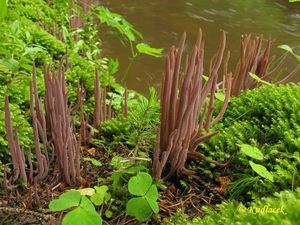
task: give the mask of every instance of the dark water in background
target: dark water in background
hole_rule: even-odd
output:
[[[196,38],[198,28],[201,27],[203,31],[205,41],[206,69],[212,55],[216,52],[219,42],[221,28],[227,32],[227,49],[231,51],[231,62],[235,65],[238,59],[240,46],[239,42],[241,34],[247,33],[258,34],[263,34],[265,38],[270,36],[276,40],[273,51],[277,56],[284,51],[275,48],[275,46],[281,44],[287,44],[293,47],[300,46],[300,3],[288,3],[288,0],[147,0],[103,0],[100,3],[114,12],[121,14],[131,23],[144,35],[145,41],[155,47],[159,47],[169,51],[170,45],[177,45],[181,34],[186,30],[188,39],[187,46],[190,47],[194,42]],[[146,94],[150,85],[159,87],[163,71],[163,59],[159,59],[148,56],[140,55],[130,71],[126,81],[127,85],[130,88],[140,92]],[[130,56],[130,50],[129,46],[125,47],[120,44],[118,40],[111,36],[105,36],[103,45],[104,51],[104,55],[120,59],[120,70],[116,77],[120,78],[128,65]],[[297,63],[291,56],[286,64],[290,71]],[[294,81],[300,81],[300,72],[291,80]],[[230,70],[234,69],[231,65]]]

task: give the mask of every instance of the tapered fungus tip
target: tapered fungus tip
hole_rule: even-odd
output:
[[[97,80],[99,76],[99,69],[97,67],[96,70],[95,69]]]
[[[186,40],[186,36],[187,36],[186,32],[183,32],[181,39],[181,42]]]

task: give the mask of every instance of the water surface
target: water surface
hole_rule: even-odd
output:
[[[102,0],[101,4],[122,15],[140,31],[144,35],[145,41],[155,47],[160,47],[167,50],[173,45],[177,45],[181,34],[186,30],[188,37],[187,48],[190,48],[196,38],[198,28],[201,27],[204,33],[205,42],[206,68],[211,57],[215,52],[219,43],[221,28],[227,32],[227,47],[231,52],[231,62],[235,65],[239,55],[240,46],[239,42],[241,34],[250,33],[254,35],[263,34],[265,38],[271,37],[276,39],[275,46],[281,44],[287,44],[293,47],[300,46],[300,3],[288,3],[288,0],[154,0],[150,1],[134,0]],[[146,93],[150,85],[159,87],[163,71],[163,59],[159,59],[148,56],[142,55],[137,60],[133,66],[127,78],[126,82],[129,87],[143,93]],[[129,45],[127,48],[121,45],[118,40],[111,36],[104,37],[104,54],[113,57],[118,57],[120,64],[120,70],[117,75],[119,79],[124,72],[130,60],[130,54]],[[287,65],[290,70],[298,63],[290,57]],[[300,81],[300,72],[291,80],[296,81]],[[279,55],[283,52],[274,47],[274,54]]]

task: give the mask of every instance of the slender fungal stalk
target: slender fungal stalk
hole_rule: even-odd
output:
[[[224,72],[223,79],[224,84],[223,91],[225,98],[222,108],[217,116],[213,119],[213,114],[215,102],[215,94],[217,90],[218,71],[221,66],[225,49],[226,38],[224,30],[221,34],[221,43],[217,52],[211,61],[208,80],[205,82],[203,76],[204,42],[202,39],[202,32],[200,28],[198,38],[190,56],[186,60],[184,72],[181,77],[180,70],[186,34],[184,33],[181,39],[178,50],[172,47],[166,58],[165,71],[161,94],[161,116],[156,145],[153,158],[153,175],[156,180],[169,178],[175,174],[189,174],[193,173],[185,168],[185,163],[188,157],[195,158],[202,154],[195,151],[200,143],[218,134],[219,132],[207,133],[211,126],[218,122],[222,117],[228,104],[231,91],[231,86],[232,80],[231,73],[227,73],[227,65],[229,58],[229,52],[224,64]]]

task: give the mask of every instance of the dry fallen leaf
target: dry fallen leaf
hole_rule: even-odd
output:
[[[93,148],[90,148],[84,147],[83,150],[85,152],[89,155],[91,156],[95,156],[96,154],[96,150],[93,146]]]

